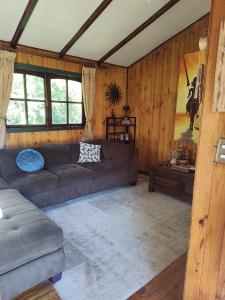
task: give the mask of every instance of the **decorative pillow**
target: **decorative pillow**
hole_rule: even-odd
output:
[[[80,154],[79,158],[78,163],[97,162],[100,162],[101,160],[101,145],[97,145],[80,142]]]
[[[44,165],[44,159],[42,155],[37,151],[32,149],[26,149],[19,152],[16,158],[16,163],[19,169],[26,172],[35,172],[40,170],[43,169]]]

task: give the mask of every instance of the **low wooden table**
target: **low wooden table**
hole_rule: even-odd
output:
[[[187,202],[192,203],[193,192],[194,178],[194,172],[189,172],[187,173],[179,171],[173,169],[169,166],[159,165],[154,166],[150,166],[149,171],[149,192],[160,191],[174,196],[182,200]]]

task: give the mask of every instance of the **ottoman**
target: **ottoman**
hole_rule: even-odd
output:
[[[42,212],[15,189],[5,189],[0,191],[0,281],[0,300],[8,300],[15,296],[45,280],[51,278],[56,279],[60,279],[60,275],[64,268],[63,233],[61,229]]]

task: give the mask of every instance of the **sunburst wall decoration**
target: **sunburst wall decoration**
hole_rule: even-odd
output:
[[[122,100],[122,92],[120,87],[115,83],[111,83],[107,85],[105,93],[106,99],[106,100],[110,105],[114,105],[115,106],[120,104]]]

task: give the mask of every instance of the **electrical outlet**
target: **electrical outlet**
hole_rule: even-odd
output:
[[[220,163],[225,164],[225,139],[219,139],[217,148],[216,157],[215,161],[218,163]]]

